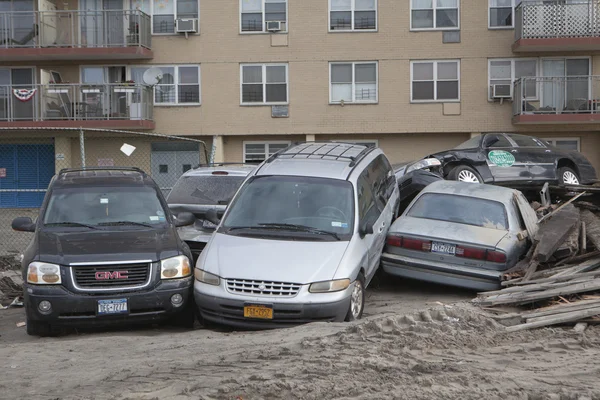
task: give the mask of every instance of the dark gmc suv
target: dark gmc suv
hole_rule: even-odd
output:
[[[193,275],[192,255],[189,248],[178,236],[176,228],[193,223],[195,218],[189,212],[173,217],[161,192],[153,179],[137,168],[87,168],[61,170],[51,181],[36,223],[29,218],[18,218],[13,221],[12,229],[36,233],[23,255],[22,265],[25,284],[25,301],[28,334],[44,336],[57,333],[63,325],[104,324],[171,319],[174,323],[190,327],[195,323],[192,291]]]

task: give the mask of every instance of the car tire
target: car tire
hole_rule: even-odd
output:
[[[348,322],[357,320],[361,318],[363,313],[365,300],[364,276],[360,273],[357,278],[354,283],[354,288],[351,295],[350,303],[348,311],[344,321]]]
[[[451,180],[472,183],[478,183],[482,184],[483,180],[479,174],[476,170],[468,166],[464,165],[459,165],[451,170],[447,177]]]
[[[580,179],[577,173],[572,169],[568,167],[562,167],[558,169],[558,173],[559,183],[562,185],[580,185]]]
[[[27,318],[26,321],[26,331],[28,335],[33,336],[45,337],[54,336],[58,335],[59,331],[53,327],[53,326],[46,322],[34,321]]]

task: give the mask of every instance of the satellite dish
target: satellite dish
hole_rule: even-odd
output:
[[[159,82],[162,78],[162,70],[159,68],[154,67],[147,70],[143,73],[143,79],[144,83],[148,85],[153,86],[159,83]]]

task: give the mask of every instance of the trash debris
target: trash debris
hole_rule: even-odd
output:
[[[24,304],[21,297],[19,296],[18,296],[7,306],[2,306],[0,303],[0,309],[5,310],[3,309],[7,309],[11,307],[20,307],[24,306]]]
[[[26,323],[24,322],[19,322],[15,325],[18,327],[22,327],[26,326]]]

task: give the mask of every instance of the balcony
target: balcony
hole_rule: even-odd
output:
[[[137,10],[66,11],[42,11],[8,12],[0,13],[0,61],[7,61],[87,60],[152,59],[151,42],[151,20],[149,15]]]
[[[9,86],[0,86],[0,128],[74,127],[120,129],[154,129],[155,125],[153,121],[153,91],[151,87],[137,84],[45,84],[47,85]]]
[[[596,51],[600,50],[600,0],[575,0],[568,2],[561,0],[549,0],[538,1],[524,0],[515,10],[515,42],[512,46],[513,52],[517,53],[528,52],[559,52]]]
[[[513,124],[600,124],[600,76],[569,76],[567,77],[525,77],[514,81],[513,102]]]

